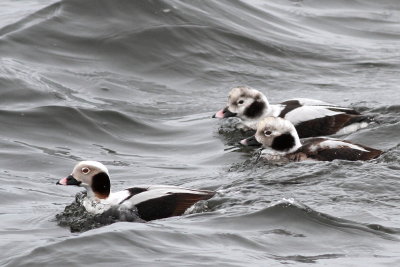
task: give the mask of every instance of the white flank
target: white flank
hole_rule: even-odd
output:
[[[336,134],[341,135],[348,134],[356,131],[362,128],[364,128],[368,126],[368,123],[366,122],[362,122],[360,123],[354,123],[343,128],[336,133]]]
[[[130,207],[134,206],[151,199],[154,199],[169,195],[175,193],[184,193],[197,194],[201,195],[205,193],[199,191],[182,188],[173,186],[166,186],[156,185],[154,186],[150,186],[148,191],[143,192],[133,196],[128,200],[124,202],[123,203],[124,206]]]
[[[290,121],[295,125],[296,125],[302,122],[319,118],[340,114],[343,112],[338,112],[329,110],[326,106],[303,106],[293,110],[286,114],[285,119],[286,119]]]
[[[132,196],[132,197],[122,203],[121,206],[124,206],[126,208],[131,208],[136,205],[151,199],[154,199],[169,195],[173,193],[186,193],[203,195],[204,193],[200,190],[193,190],[175,186],[165,185],[139,185],[138,188],[147,188],[148,191],[145,191]],[[112,207],[120,205],[121,202],[126,199],[130,196],[130,192],[127,190],[122,190],[122,191],[111,193],[107,199],[99,199],[91,197],[86,197],[82,200],[82,204],[89,213],[100,214]]]
[[[364,149],[364,148],[354,144],[352,144],[338,140],[330,139],[332,140],[327,140],[320,143],[314,148],[314,146],[311,147],[311,149],[316,149],[317,147],[326,148],[338,148],[347,147],[353,149],[359,150],[365,152],[369,152],[368,150]]]
[[[122,201],[128,197],[130,196],[130,192],[127,190],[124,190],[113,193],[110,193],[109,197],[104,201],[106,201],[112,205],[117,205]]]
[[[314,106],[323,105],[334,106],[330,103],[328,103],[320,100],[305,98],[296,98],[294,99],[285,100],[287,101],[296,100],[297,102],[298,100],[301,105],[307,105]]]

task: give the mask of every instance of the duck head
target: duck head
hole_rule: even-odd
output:
[[[72,172],[68,177],[60,179],[56,184],[63,185],[72,185],[84,187],[87,191],[89,196],[94,196],[100,199],[104,199],[108,197],[110,193],[110,181],[109,177],[108,170],[102,163],[95,161],[80,161],[74,168]]]
[[[285,119],[278,117],[266,117],[258,122],[257,126],[257,130],[255,136],[250,137],[239,142],[244,145],[260,145],[266,148],[272,148],[272,149],[280,152],[291,153],[295,151],[301,147],[300,139],[294,126],[291,122]]]
[[[261,118],[267,111],[269,107],[268,101],[265,95],[259,91],[245,86],[240,86],[232,89],[229,94],[227,106],[213,115],[213,118],[221,118],[234,117],[236,116],[242,119],[249,120],[253,120]]]

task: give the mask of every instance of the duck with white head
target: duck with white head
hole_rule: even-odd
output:
[[[267,98],[261,91],[245,86],[240,86],[232,89],[229,94],[227,106],[213,115],[213,118],[239,117],[242,121],[236,128],[251,130],[256,130],[258,121],[269,116],[285,118],[291,122],[295,127],[300,138],[323,136],[335,134],[346,134],[368,126],[373,119],[369,116],[362,115],[352,108],[343,107],[318,100],[305,98],[299,98],[287,100],[278,104],[270,104]]]
[[[189,189],[177,186],[163,185],[146,185],[129,188],[115,193],[111,192],[110,176],[108,170],[102,163],[95,161],[80,161],[74,168],[71,174],[65,178],[60,179],[56,184],[63,185],[71,185],[83,187],[87,190],[87,196],[85,200],[82,204],[88,212],[95,214],[100,214],[111,208],[120,207],[127,209],[136,208],[140,218],[146,221],[181,215],[191,206],[197,202],[203,200],[207,200],[215,195],[215,191]]]
[[[257,126],[257,130],[255,135],[241,141],[241,145],[254,146],[262,146],[265,150],[263,153],[263,158],[275,160],[289,161],[316,160],[320,161],[345,160],[355,161],[358,160],[370,160],[379,157],[383,151],[362,145],[353,143],[345,140],[330,138],[317,137],[304,140],[302,144],[294,126],[290,121],[277,117],[268,117],[261,120]]]

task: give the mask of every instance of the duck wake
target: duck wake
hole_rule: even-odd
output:
[[[56,215],[57,224],[63,227],[69,227],[71,232],[82,232],[97,228],[118,222],[147,222],[140,218],[136,209],[135,208],[129,209],[124,208],[119,206],[114,208],[111,208],[101,214],[94,214],[88,213],[82,203],[86,197],[86,192],[79,192],[75,197],[75,201],[69,205],[65,207],[64,211]]]

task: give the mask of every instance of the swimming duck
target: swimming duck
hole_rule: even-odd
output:
[[[256,130],[258,121],[265,117],[271,116],[284,118],[292,122],[295,126],[300,138],[323,136],[335,134],[346,134],[367,126],[371,121],[371,117],[362,115],[353,109],[338,106],[325,102],[319,100],[304,98],[293,99],[285,101],[279,104],[271,105],[263,93],[255,89],[244,86],[232,88],[229,94],[227,106],[213,115],[213,118],[219,118],[238,117],[243,121],[241,127],[247,130]]]
[[[301,143],[295,127],[291,122],[285,119],[277,117],[267,117],[258,122],[257,130],[255,135],[241,141],[242,145],[256,145],[261,146],[266,150],[262,153],[265,158],[273,160],[277,160],[286,159],[292,161],[299,161],[309,159],[323,161],[331,161],[336,159],[353,161],[360,160],[369,160],[379,157],[383,152],[379,150],[362,145],[352,143],[348,141],[331,138],[326,138],[318,137],[305,139],[303,144]]]
[[[182,187],[163,185],[154,185],[133,187],[114,193],[110,193],[110,179],[108,169],[102,163],[95,161],[82,161],[75,166],[72,172],[68,177],[60,179],[56,184],[63,185],[73,185],[83,187],[87,190],[87,196],[85,200],[82,204],[88,212],[95,214],[100,214],[111,208],[117,207],[127,209],[135,208],[140,218],[146,221],[181,215],[192,205],[201,200],[206,200],[215,195],[214,191],[187,189]]]

